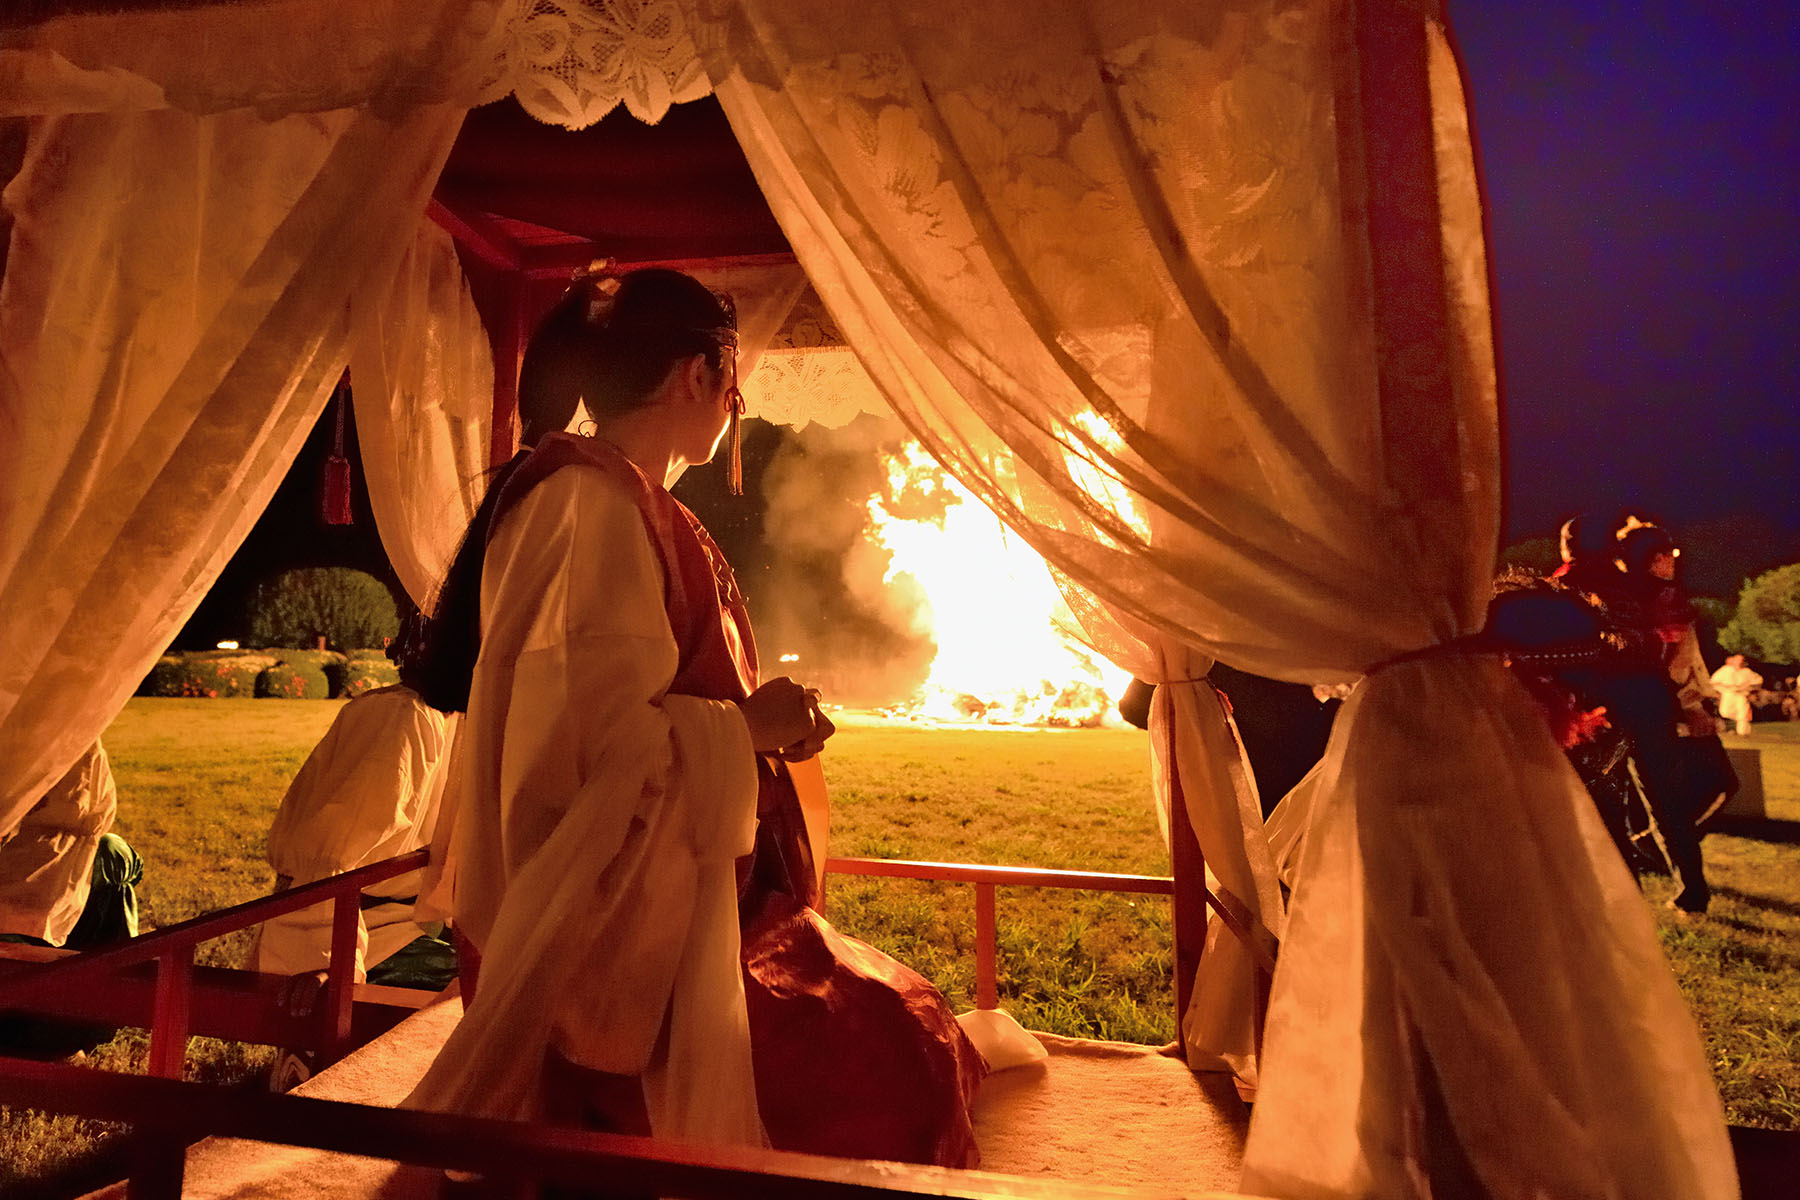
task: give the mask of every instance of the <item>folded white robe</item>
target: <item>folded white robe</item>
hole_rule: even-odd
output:
[[[268,860],[277,875],[297,885],[355,869],[428,845],[439,814],[455,721],[423,703],[412,689],[397,685],[375,690],[348,701],[289,786],[269,833]],[[325,969],[329,962],[333,904],[325,903],[266,921],[258,938],[254,962],[258,970],[282,975]],[[411,904],[388,904],[364,910],[360,924],[356,977],[401,949],[419,935]],[[371,891],[375,895],[412,896],[419,890],[421,873],[413,872],[377,884]]]
[[[100,840],[113,824],[117,807],[116,790],[105,750],[96,741],[22,818],[16,830],[0,844],[0,933],[26,935],[61,947],[78,921],[87,902],[94,859]]]

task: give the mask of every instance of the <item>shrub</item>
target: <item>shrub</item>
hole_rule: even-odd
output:
[[[255,678],[255,695],[260,698],[301,699],[327,699],[331,693],[325,672],[316,665],[300,662],[280,661],[260,672]]]
[[[1720,645],[1729,652],[1741,653],[1767,663],[1788,664],[1800,662],[1800,563],[1776,568],[1745,582],[1741,591],[1734,616],[1719,632]]]
[[[369,691],[400,682],[397,669],[385,656],[377,657],[359,652],[338,663],[326,664],[325,673],[330,685],[330,693],[333,698],[359,696]]]
[[[398,615],[389,589],[367,573],[346,568],[300,568],[279,573],[259,584],[252,594],[248,614],[249,635],[256,644],[274,647],[312,648],[322,636],[330,646],[347,647],[382,645],[398,633]]]
[[[158,660],[137,690],[137,695],[161,697],[249,697],[256,694],[258,675],[277,661],[269,655],[209,652],[205,654],[165,655]]]
[[[265,651],[272,662],[287,663],[306,670],[328,673],[346,661],[346,654],[329,650],[280,648]]]

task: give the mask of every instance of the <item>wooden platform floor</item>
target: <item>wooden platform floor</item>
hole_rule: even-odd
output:
[[[1198,1197],[1235,1188],[1249,1116],[1226,1076],[1199,1076],[1148,1047],[1039,1035],[1051,1054],[1044,1063],[995,1074],[983,1082],[974,1121],[986,1171],[1115,1186],[1143,1186],[1159,1194]],[[398,1200],[432,1194],[417,1184],[418,1175],[383,1161],[230,1139],[207,1139],[189,1150],[184,1195],[191,1200]],[[392,1107],[412,1089],[461,1015],[461,1004],[452,994],[420,1010],[401,1025],[297,1089],[297,1094]],[[125,1200],[122,1185],[93,1194],[88,1200]]]

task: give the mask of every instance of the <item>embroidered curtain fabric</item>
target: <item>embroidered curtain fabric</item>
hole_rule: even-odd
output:
[[[1491,1194],[1735,1195],[1720,1109],[1700,1047],[1627,874],[1603,846],[1591,807],[1522,693],[1495,660],[1454,653],[1483,620],[1498,526],[1497,414],[1479,209],[1458,72],[1435,6],[1427,3],[1076,3],[1025,6],[703,0],[700,40],[719,98],[801,262],[875,383],[915,435],[1079,588],[1097,599],[1089,631],[1124,664],[1186,680],[1183,646],[1277,678],[1316,682],[1364,679],[1338,725],[1282,951],[1244,1187],[1277,1195],[1419,1195],[1450,1182],[1419,1137],[1452,1147]],[[1265,881],[1266,849],[1239,834],[1236,852]],[[1545,1129],[1569,1139],[1542,1154]]]
[[[198,115],[246,110],[271,121],[294,114],[360,109],[392,120],[437,103],[459,103],[465,108],[506,94],[508,79],[527,67],[530,55],[515,37],[524,0],[251,0],[164,8],[140,5],[138,11],[82,13],[0,31],[0,110],[23,115],[141,111],[171,108]]]
[[[443,577],[486,487],[493,411],[494,364],[492,350],[448,233],[429,220],[421,222],[387,290],[359,289],[350,296],[352,335],[350,359],[355,427],[373,512],[388,559],[414,602],[424,608]]]
[[[202,115],[166,106],[165,83],[116,66],[85,67],[10,35],[0,47],[0,71],[57,87],[3,91],[5,114],[32,117],[23,163],[3,195],[13,228],[0,296],[0,695],[0,829],[8,828],[102,730],[191,611],[255,520],[316,419],[347,359],[347,300],[362,287],[382,288],[409,243],[465,108],[438,104],[388,116],[358,108],[277,116],[237,107]],[[108,51],[123,59],[151,49],[132,18],[116,18]],[[227,87],[210,95],[185,93],[194,108],[220,108],[243,98]],[[182,52],[195,63],[238,42],[200,39]],[[222,81],[243,64],[207,60]],[[293,40],[296,29],[264,29],[266,41]],[[165,46],[159,71],[182,65]],[[230,9],[239,24],[257,14]]]

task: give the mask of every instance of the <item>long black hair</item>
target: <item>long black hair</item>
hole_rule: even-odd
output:
[[[541,321],[527,345],[521,366],[518,397],[524,449],[492,473],[489,486],[438,591],[435,609],[415,648],[405,653],[402,677],[431,706],[445,712],[466,711],[480,637],[480,594],[486,545],[502,488],[541,437],[566,428],[581,400],[596,417],[620,415],[644,405],[678,361],[699,353],[715,369],[722,369],[727,346],[735,344],[736,312],[730,300],[680,271],[647,268],[616,278],[594,276],[578,280]]]

